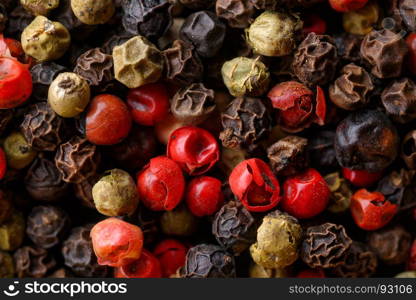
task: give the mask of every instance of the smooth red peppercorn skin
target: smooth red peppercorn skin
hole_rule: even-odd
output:
[[[152,126],[165,119],[168,114],[169,108],[169,96],[165,85],[158,83],[150,84],[135,89],[131,89],[128,93],[127,99],[127,103],[132,113],[134,121],[141,125]]]
[[[283,198],[281,203],[284,210],[295,217],[301,219],[311,218],[321,213],[327,207],[330,196],[330,191],[324,179],[316,169],[309,169],[301,173],[290,177],[284,182],[283,189]]]
[[[137,179],[137,187],[140,198],[146,207],[152,210],[157,211],[172,210],[179,204],[183,197],[185,188],[185,180],[181,169],[177,163],[169,158],[164,156],[160,156],[152,159],[150,161],[139,173]]]
[[[139,259],[134,261],[130,263],[119,267],[115,269],[114,277],[117,278],[162,278],[161,266],[159,260],[151,253],[147,250],[143,249],[142,253]]]
[[[416,75],[416,33],[411,33],[407,36],[406,41],[409,50],[407,54],[406,61],[406,65],[408,70],[411,74]]]
[[[305,36],[313,32],[318,35],[322,35],[326,33],[327,27],[326,23],[319,15],[312,13],[311,14],[307,14],[305,18],[304,19],[304,26],[302,31]]]
[[[367,4],[368,0],[329,0],[331,7],[335,10],[339,12],[347,12],[357,10],[363,7]]]
[[[278,181],[269,166],[263,161],[256,158],[251,158],[240,163],[234,168],[229,177],[229,184],[233,193],[249,211],[256,212],[263,212],[268,211],[277,206],[280,200],[280,186]]]
[[[176,240],[172,239],[167,239],[160,242],[155,248],[153,252],[155,256],[159,259],[161,265],[163,277],[169,277],[177,272],[178,269],[184,266],[188,249],[185,245]]]
[[[374,173],[369,172],[365,170],[353,170],[346,168],[342,168],[342,173],[344,178],[345,178],[349,181],[354,185],[358,187],[368,187],[372,185],[378,181],[383,175],[383,171]]]
[[[303,270],[298,273],[296,277],[299,278],[325,278],[325,274],[323,270],[321,269],[306,269],[308,270]]]
[[[170,136],[167,147],[167,156],[178,163],[184,171],[190,175],[200,175],[211,169],[219,159],[220,155],[218,142],[211,133],[204,129],[191,126],[185,126],[174,131]]]
[[[222,205],[224,201],[224,196],[222,190],[222,185],[221,181],[213,177],[205,176],[194,178],[188,183],[186,194],[186,202],[191,213],[198,217],[200,217],[212,215],[219,210]]]
[[[1,147],[0,150],[0,180],[3,179],[7,170],[7,162],[4,150]]]
[[[91,237],[94,251],[97,257],[97,260],[100,265],[106,265],[114,267],[118,267],[129,263],[138,259],[142,253],[143,241],[143,235],[142,231],[139,227],[118,219],[116,218],[108,218],[96,224],[91,231]]]
[[[384,195],[378,192],[370,192],[365,189],[360,189],[353,194],[350,207],[351,213],[355,223],[362,229],[370,231],[379,229],[387,225],[392,219],[398,211],[398,206],[385,199]]]

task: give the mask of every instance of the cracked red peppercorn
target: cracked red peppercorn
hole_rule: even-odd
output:
[[[346,168],[342,168],[342,173],[344,178],[345,178],[355,186],[360,187],[368,187],[379,181],[383,175],[384,171],[376,172],[369,172],[365,170],[354,170]]]
[[[4,178],[7,168],[7,162],[4,150],[0,147],[0,180]]]
[[[177,240],[171,239],[166,239],[157,244],[153,252],[156,257],[158,258],[161,265],[162,273],[163,277],[169,277],[177,272],[179,268],[183,267],[185,265],[186,255],[189,248]]]
[[[156,211],[161,211],[165,210],[170,211],[174,209],[179,204],[183,197],[185,188],[185,180],[181,169],[177,163],[168,157],[162,156],[151,159],[150,161],[139,173],[137,179],[137,186],[140,198],[145,206],[151,210]]]
[[[200,175],[211,169],[219,159],[220,155],[218,142],[210,132],[201,128],[190,126],[185,126],[174,131],[170,136],[167,147],[167,156],[179,164],[184,171],[190,175]]]
[[[386,199],[384,195],[379,192],[370,192],[365,189],[361,189],[354,193],[351,200],[350,210],[355,223],[362,229],[370,231],[376,230],[381,228],[388,224],[396,214],[398,210],[398,205],[392,203]]]
[[[282,206],[285,211],[297,218],[302,219],[311,218],[321,213],[327,207],[331,193],[325,180],[316,169],[310,169],[286,179],[283,186],[283,193]]]
[[[200,217],[212,215],[220,209],[224,201],[224,196],[222,192],[222,182],[216,178],[208,176],[200,176],[202,177],[193,178],[188,184],[186,192],[186,202],[191,213],[198,217]]]
[[[335,10],[339,12],[347,12],[357,10],[363,7],[367,4],[368,0],[329,0],[331,7]]]
[[[279,183],[270,167],[261,159],[253,158],[251,159],[245,160],[236,166],[231,173],[229,179],[229,185],[234,195],[240,200],[247,210],[254,212],[263,212],[268,211],[277,206],[280,200],[280,187]]]
[[[147,250],[143,249],[142,253],[139,259],[119,267],[115,271],[114,278],[158,278],[162,277],[162,273],[160,263],[158,259],[151,253]]]

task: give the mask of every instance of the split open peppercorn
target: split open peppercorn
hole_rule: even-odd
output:
[[[263,212],[268,211],[277,206],[280,200],[280,185],[269,165],[260,159],[253,158],[244,161],[240,163],[234,168],[229,177],[229,184],[233,193],[249,211],[256,212]]]
[[[160,263],[158,259],[150,252],[144,249],[143,249],[142,253],[139,259],[134,261],[127,264],[124,264],[115,269],[115,278],[158,278],[162,277],[162,273]]]
[[[178,269],[184,266],[188,249],[184,244],[176,240],[172,239],[166,239],[157,244],[153,252],[154,255],[158,258],[161,265],[162,273],[163,277],[168,277],[176,273]]]
[[[211,133],[204,129],[187,125],[186,127],[182,127],[176,130],[171,135],[167,147],[167,156],[179,164],[184,171],[190,175],[200,175],[211,169],[219,159],[220,155],[218,142]]]
[[[377,172],[369,172],[365,170],[354,170],[346,168],[342,168],[342,173],[344,178],[345,178],[349,181],[354,185],[358,187],[366,187],[370,186],[380,180],[383,175],[383,171]]]

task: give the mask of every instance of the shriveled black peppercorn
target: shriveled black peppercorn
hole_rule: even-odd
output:
[[[402,206],[406,203],[404,203],[405,188],[411,184],[416,171],[412,170],[402,169],[399,171],[393,171],[385,176],[378,182],[376,190],[384,195],[387,200],[392,203]]]
[[[362,41],[363,37],[354,34],[342,33],[334,37],[335,44],[337,48],[339,58],[344,61],[350,63],[350,62],[357,63],[361,62],[360,48]]]
[[[216,12],[217,16],[221,18],[226,20],[229,26],[235,28],[247,28],[252,20],[255,11],[253,3],[249,0],[216,0]]]
[[[38,101],[46,101],[48,93],[49,86],[59,73],[65,72],[66,68],[60,65],[53,62],[42,62],[42,63],[34,65],[30,70],[32,76],[33,88],[32,96]]]
[[[30,277],[37,278],[42,278],[56,266],[56,261],[51,252],[37,246],[25,246],[16,250],[14,254],[14,259],[17,275],[20,278]]]

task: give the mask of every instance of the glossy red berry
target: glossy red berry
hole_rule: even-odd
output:
[[[185,180],[181,169],[177,163],[169,158],[164,156],[160,156],[152,159],[150,161],[139,173],[137,179],[137,187],[140,198],[146,207],[155,211],[172,210],[179,204],[183,197],[185,188]]]
[[[0,180],[3,179],[7,170],[7,162],[5,154],[3,149],[1,147],[0,149]]]
[[[162,273],[163,277],[169,277],[177,272],[178,269],[184,266],[187,252],[188,251],[188,247],[176,240],[172,239],[167,239],[160,242],[155,248],[153,252],[155,256],[159,259],[161,265]]]
[[[222,182],[214,177],[206,176],[200,176],[202,177],[193,178],[188,184],[186,192],[186,202],[191,213],[198,217],[200,217],[212,215],[219,210],[222,205],[224,201],[224,196],[222,190]]]
[[[411,248],[409,257],[408,264],[407,263],[408,270],[415,270],[416,272],[416,238],[413,243]]]
[[[323,19],[318,15],[314,13],[309,13],[311,14],[307,14],[304,20],[303,32],[305,36],[313,32],[318,35],[322,35],[326,33],[327,27],[325,20]]]
[[[363,7],[367,4],[368,0],[329,0],[331,7],[335,10],[339,12],[345,12],[357,10]]]
[[[112,145],[121,142],[129,133],[132,125],[132,121],[130,113],[125,103],[119,98],[115,96],[107,94],[99,95],[93,98],[87,112],[86,119],[86,138],[92,143],[99,145]]]
[[[370,192],[365,189],[361,189],[354,193],[351,199],[350,210],[355,223],[362,229],[370,231],[379,229],[388,224],[398,211],[398,206],[388,201],[382,193],[376,192]]]
[[[346,168],[342,168],[342,173],[344,178],[345,178],[349,181],[354,185],[358,187],[368,187],[372,185],[378,181],[383,175],[383,171],[379,172],[372,173],[365,170],[353,170]]]
[[[0,57],[0,109],[7,109],[14,108],[24,103],[30,96],[32,92],[32,80],[31,75],[26,65],[19,62],[16,59],[7,57]]]
[[[252,158],[241,162],[233,169],[229,177],[229,185],[234,195],[240,200],[247,210],[254,212],[263,212],[268,211],[277,206],[280,200],[280,187],[279,183],[268,164],[261,160],[256,158]]]
[[[411,74],[416,75],[416,33],[411,33],[407,36],[406,41],[407,45],[409,50],[407,54],[406,60],[407,62],[407,68]]]
[[[330,191],[326,182],[317,170],[311,168],[296,175],[290,177],[284,182],[283,191],[282,208],[287,212],[297,218],[302,219],[311,218],[321,213],[327,207],[330,196]]]
[[[132,113],[134,121],[141,125],[152,126],[165,119],[168,113],[170,104],[169,103],[169,99],[168,92],[164,84],[157,83],[145,85],[135,89],[131,89],[128,93],[127,99],[127,103]]]
[[[325,274],[323,270],[321,269],[307,269],[299,272],[296,277],[299,278],[325,278]]]
[[[142,231],[139,227],[116,218],[108,218],[96,224],[91,231],[91,237],[94,251],[100,265],[106,265],[114,267],[118,267],[127,264],[136,260],[139,258],[142,252],[143,240],[143,235]]]
[[[167,148],[167,156],[178,163],[184,171],[190,175],[200,175],[211,169],[219,159],[220,155],[218,142],[211,133],[204,129],[191,126],[185,126],[174,131],[170,136]]]
[[[129,263],[121,266],[115,269],[115,278],[162,278],[161,266],[159,260],[151,253],[147,250],[143,249],[142,253],[139,259]]]

